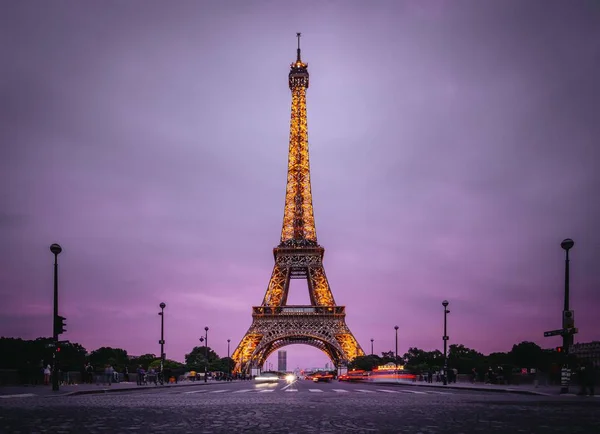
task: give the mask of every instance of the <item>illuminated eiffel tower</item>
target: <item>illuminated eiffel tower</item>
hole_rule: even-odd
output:
[[[280,244],[273,249],[275,264],[267,290],[261,305],[253,307],[253,322],[231,357],[235,363],[235,372],[248,372],[251,367],[261,367],[271,353],[282,347],[293,344],[307,344],[325,352],[336,367],[365,354],[345,323],[345,307],[336,305],[323,266],[324,248],[317,243],[311,192],[306,105],[306,91],[309,85],[308,65],[301,60],[300,37],[298,32],[297,60],[290,65],[289,84],[292,95],[287,181],[283,223]],[[290,279],[306,279],[311,304],[303,306],[289,306],[287,302]]]

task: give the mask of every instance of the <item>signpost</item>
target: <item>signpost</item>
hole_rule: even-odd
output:
[[[560,336],[564,336],[573,335],[579,332],[577,328],[571,328],[569,329],[560,329],[548,331],[544,332],[544,337]]]

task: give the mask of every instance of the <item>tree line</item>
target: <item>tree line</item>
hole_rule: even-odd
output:
[[[512,371],[516,369],[534,369],[546,372],[550,371],[552,367],[562,362],[562,354],[554,350],[545,350],[532,342],[525,341],[514,345],[509,352],[496,352],[486,355],[460,344],[453,344],[449,346],[447,366],[451,368],[456,368],[460,374],[470,374],[474,368],[479,372],[483,372],[490,368],[494,369],[501,367]],[[426,351],[412,346],[404,355],[398,355],[397,360],[393,351],[383,352],[381,356],[375,355],[367,355],[358,357],[349,364],[349,369],[371,370],[375,367],[389,363],[397,363],[412,371],[420,372],[439,371],[444,367],[444,355],[440,350]]]
[[[490,367],[508,367],[512,369],[533,368],[547,372],[555,364],[561,362],[561,354],[550,350],[544,350],[535,343],[526,341],[514,345],[509,352],[497,352],[486,355],[459,344],[449,345],[448,366],[464,374],[471,372],[473,368],[481,371]],[[61,371],[81,371],[88,361],[96,370],[101,371],[108,363],[121,373],[127,368],[132,373],[141,365],[144,369],[157,368],[160,364],[160,359],[157,355],[149,353],[133,357],[129,355],[126,350],[120,348],[102,347],[89,352],[81,344],[64,341],[59,344],[59,358]],[[0,342],[0,369],[37,370],[51,362],[54,350],[52,338],[39,338],[32,340],[1,337]],[[442,369],[444,362],[443,353],[438,350],[426,351],[412,346],[405,354],[396,359],[393,351],[383,352],[381,356],[375,355],[368,355],[354,359],[349,365],[349,369],[357,369],[372,370],[374,367],[388,363],[397,363],[413,370],[423,372]],[[165,362],[165,367],[175,371],[193,370],[198,372],[211,371],[229,372],[234,366],[233,359],[226,357],[221,358],[211,347],[196,346],[186,355],[183,363],[168,358]]]
[[[56,348],[61,371],[81,372],[87,363],[91,364],[95,371],[103,371],[105,366],[109,364],[119,372],[124,372],[126,368],[131,372],[135,372],[140,365],[145,369],[160,367],[160,357],[151,353],[131,357],[126,350],[120,348],[102,347],[89,352],[80,344],[67,341],[61,341]],[[17,370],[25,374],[38,371],[44,366],[51,364],[53,354],[55,350],[53,339],[40,337],[34,340],[25,340],[18,338],[9,338],[1,337],[0,342],[0,369],[8,369]],[[205,370],[226,372],[234,366],[231,358],[226,357],[222,358],[210,347],[199,346],[193,348],[190,353],[185,355],[185,363],[169,359],[165,360],[164,366],[174,372],[196,371],[201,372]]]

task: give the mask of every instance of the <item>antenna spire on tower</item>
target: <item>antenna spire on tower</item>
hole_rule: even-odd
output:
[[[297,52],[297,62],[301,62],[301,56],[300,41],[301,33],[299,32],[297,32],[298,45]]]

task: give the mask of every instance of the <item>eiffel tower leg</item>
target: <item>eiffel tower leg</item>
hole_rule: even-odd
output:
[[[344,322],[344,326],[340,333],[336,334],[335,338],[343,350],[344,358],[343,362],[347,363],[360,356],[364,356],[365,354],[350,330]]]
[[[285,305],[288,293],[290,276],[289,275],[289,268],[281,266],[277,262],[274,266],[272,274],[262,305],[271,307]]]
[[[245,374],[249,373],[250,367],[254,359],[254,353],[258,344],[262,341],[263,335],[255,331],[254,321],[252,325],[243,338],[234,352],[231,357],[234,362],[234,373],[240,373]]]
[[[317,306],[335,306],[335,301],[332,294],[324,269],[322,265],[308,266],[308,281],[311,294],[311,298]]]

